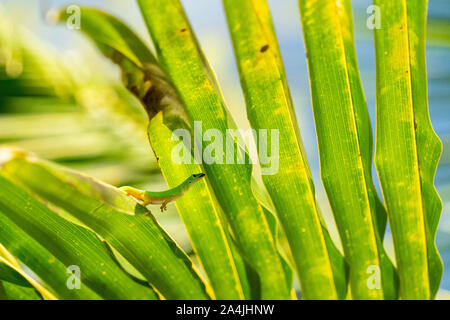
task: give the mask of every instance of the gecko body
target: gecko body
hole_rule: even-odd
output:
[[[176,200],[183,196],[185,192],[197,182],[205,176],[205,174],[202,173],[198,174],[194,174],[189,177],[182,183],[176,187],[165,191],[156,192],[140,190],[129,186],[125,186],[120,188],[122,190],[128,195],[131,196],[140,202],[145,206],[152,204],[161,204],[161,211],[167,210],[166,205],[171,202]]]

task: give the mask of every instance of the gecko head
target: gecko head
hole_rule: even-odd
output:
[[[193,184],[203,178],[206,175],[203,173],[198,173],[200,174],[195,174],[191,175],[188,179],[188,183],[192,185]]]

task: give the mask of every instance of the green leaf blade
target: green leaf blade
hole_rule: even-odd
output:
[[[26,287],[32,287],[32,286],[23,276],[8,265],[4,262],[0,261],[0,281],[8,282],[19,286]]]
[[[38,294],[33,288],[24,287],[13,283],[0,281],[0,300],[42,300],[42,299]]]
[[[89,288],[99,296],[108,299],[154,299],[158,296],[150,289],[139,285],[130,279],[123,273],[111,259],[96,236],[91,232],[69,222],[48,209],[32,198],[28,194],[2,178],[1,183],[3,192],[0,196],[0,205],[5,221],[5,225],[16,226],[22,229],[17,231],[17,235],[21,234],[26,238],[31,237],[54,256],[41,263],[47,263],[51,266],[57,260],[66,267],[62,276],[69,277],[67,269],[71,265],[79,268],[83,287]],[[11,163],[7,163],[2,170],[3,174],[9,170]],[[71,290],[65,286],[65,280],[62,286],[66,292]],[[8,238],[8,243],[12,244]]]
[[[400,283],[400,296],[404,299],[429,299],[435,297],[442,274],[442,264],[434,242],[437,226],[442,208],[442,204],[434,186],[434,176],[439,158],[442,151],[442,145],[432,128],[428,113],[425,56],[425,37],[427,1],[373,1],[380,8],[382,29],[375,29],[375,45],[377,80],[377,139],[375,160],[388,212],[394,243]]]
[[[392,299],[396,297],[394,269],[384,250],[382,243],[386,222],[386,213],[376,193],[371,177],[372,149],[372,139],[370,123],[359,77],[354,46],[350,1],[345,0],[333,1],[307,1],[299,0],[310,79],[313,108],[318,139],[322,180],[332,208],[350,270],[350,284],[352,296],[357,299]],[[371,274],[374,269],[380,277],[381,285],[372,287],[369,284]]]
[[[242,85],[247,104],[247,111],[250,123],[255,130],[268,129],[268,141],[272,141],[271,130],[276,130],[280,136],[279,151],[280,155],[278,171],[273,174],[263,175],[262,179],[273,201],[288,238],[300,278],[303,297],[307,299],[328,299],[345,298],[346,283],[339,283],[341,288],[337,289],[322,227],[316,203],[311,175],[300,137],[282,62],[267,3],[263,0],[242,1],[224,0],[223,2],[230,32],[234,47]],[[261,140],[258,144],[260,153],[269,146],[261,146]],[[243,14],[246,18],[246,22],[242,23]]]
[[[77,173],[37,159],[31,160],[24,158],[20,158],[7,162],[8,175],[44,199],[65,210],[99,235],[129,262],[167,299],[208,299],[204,285],[186,255],[151,217],[143,216],[148,211],[123,193],[112,187]],[[46,181],[45,185],[41,185],[40,181]]]
[[[36,282],[32,284],[45,295],[47,299],[101,299],[101,296],[98,295],[86,285],[82,285],[79,290],[71,290],[65,285],[68,278],[67,270],[67,266],[54,255],[9,218],[12,215],[25,211],[22,200],[25,192],[0,175],[0,184],[2,187],[0,210],[0,239],[2,256],[11,255],[32,270],[39,278],[44,283],[40,286],[36,286]],[[45,211],[43,206],[32,200],[28,204],[28,210],[36,210],[38,207]],[[10,195],[19,195],[21,200],[17,201]],[[10,205],[15,203],[19,206],[17,211]],[[4,196],[9,198],[5,204]],[[0,260],[7,262],[4,258],[0,256]]]
[[[176,201],[176,205],[192,243],[194,250],[198,255],[201,263],[209,279],[217,299],[244,299],[244,294],[236,267],[222,222],[219,216],[220,208],[211,191],[205,178],[191,188],[183,197]],[[175,164],[172,159],[172,151],[180,142],[175,142],[172,138],[173,131],[164,125],[162,113],[158,113],[150,122],[148,132],[152,147],[158,158],[158,162],[169,187],[174,187],[178,185],[189,175],[202,172],[202,166],[194,163],[194,158],[190,157],[191,164]],[[184,149],[185,153],[189,154],[190,150]]]
[[[228,120],[223,100],[214,76],[199,46],[179,1],[151,1],[138,1],[144,18],[155,45],[159,60],[172,80],[186,106],[189,116],[194,121],[202,121],[202,135],[209,129],[219,130],[224,138],[227,137]],[[211,183],[219,202],[227,216],[238,244],[252,266],[258,274],[261,282],[261,299],[290,299],[291,284],[287,284],[286,278],[274,239],[261,206],[253,196],[250,182],[251,174],[251,166],[232,164],[222,164],[215,163],[204,165],[207,177]],[[209,145],[203,141],[203,147]],[[222,157],[225,163],[225,152]]]

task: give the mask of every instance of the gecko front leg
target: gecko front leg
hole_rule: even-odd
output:
[[[167,207],[166,206],[168,202],[164,201],[166,202],[163,202],[160,208],[161,210],[161,212],[166,211],[167,211]]]

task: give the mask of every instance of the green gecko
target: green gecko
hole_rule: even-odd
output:
[[[129,186],[124,186],[119,189],[123,190],[127,195],[131,196],[140,202],[145,206],[152,204],[161,204],[161,212],[167,210],[166,205],[170,202],[174,201],[180,198],[188,189],[206,175],[203,172],[198,174],[194,174],[189,177],[182,183],[176,187],[168,190],[159,192],[147,191],[140,190]]]

